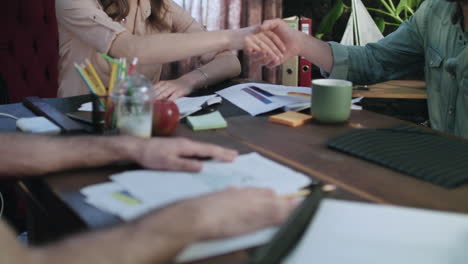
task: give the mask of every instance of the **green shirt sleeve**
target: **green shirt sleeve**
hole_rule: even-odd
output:
[[[371,43],[364,46],[345,46],[335,42],[330,42],[334,59],[334,65],[329,78],[342,79],[347,79],[359,84],[370,84],[393,79],[400,79],[404,76],[421,70],[424,66],[424,40],[426,33],[426,23],[429,1],[425,1],[414,15],[408,20],[403,23],[396,31],[376,43]]]

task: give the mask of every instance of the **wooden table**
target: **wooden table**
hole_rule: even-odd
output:
[[[395,80],[367,86],[359,86],[362,87],[367,87],[369,90],[353,90],[353,97],[380,98],[403,99],[427,99],[426,86],[425,81],[411,80]]]
[[[225,115],[229,124],[227,129],[194,133],[183,123],[177,130],[177,135],[237,149],[242,153],[256,151],[267,157],[304,173],[315,179],[334,184],[340,188],[334,195],[335,198],[451,211],[468,212],[468,204],[465,199],[468,195],[468,184],[454,189],[447,189],[421,181],[411,177],[354,157],[327,148],[324,143],[329,138],[353,129],[386,127],[401,123],[403,121],[366,111],[353,111],[350,122],[340,125],[325,125],[312,122],[298,128],[292,128],[269,122],[266,117],[250,117],[226,102],[219,108]],[[34,193],[41,216],[46,219],[46,225],[41,227],[52,233],[57,237],[88,229],[94,230],[120,223],[119,219],[86,204],[79,191],[82,187],[92,184],[107,181],[109,174],[131,168],[131,164],[101,168],[69,171],[54,174],[33,183],[39,189],[39,193]],[[246,263],[248,256],[246,250],[199,262],[200,263]],[[61,108],[73,111],[85,98],[80,97],[73,99],[51,99],[50,102]],[[0,110],[22,116],[32,115],[18,104],[13,107],[0,106]],[[7,131],[11,127],[6,126],[2,131]]]
[[[365,111],[353,111],[350,122],[342,125],[328,125],[318,124],[313,122],[298,128],[293,128],[269,122],[266,117],[260,117],[240,116],[228,118],[228,128],[223,130],[199,132],[195,133],[189,130],[186,125],[182,125],[178,128],[177,135],[203,141],[215,143],[223,146],[237,149],[242,153],[256,151],[267,157],[304,173],[315,179],[338,185],[339,189],[334,198],[365,201],[383,204],[389,204],[449,211],[468,212],[468,204],[465,199],[468,195],[468,185],[453,189],[446,189],[411,177],[360,159],[327,148],[324,143],[329,138],[353,129],[366,128],[380,128],[400,124],[399,120]],[[75,172],[60,173],[47,177],[44,182],[49,189],[60,201],[69,207],[88,228],[95,229],[120,222],[116,218],[85,204],[78,190],[87,185],[105,181],[110,174],[123,169],[114,167]],[[242,251],[196,263],[246,263],[248,256],[246,251]]]

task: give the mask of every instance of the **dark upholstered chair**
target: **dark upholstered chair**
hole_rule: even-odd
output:
[[[4,26],[0,35],[0,75],[5,82],[9,103],[18,102],[27,96],[52,97],[56,97],[58,86],[58,34],[54,0],[1,0],[4,8],[0,20],[0,24]]]

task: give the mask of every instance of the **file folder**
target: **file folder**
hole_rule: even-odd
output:
[[[302,55],[299,59],[299,86],[306,87],[311,87],[312,73],[311,75],[312,69],[312,63],[304,57]],[[304,33],[310,36],[312,35],[312,20],[308,18],[304,17],[300,17],[300,30]]]
[[[299,75],[298,71],[299,63],[299,58],[300,57],[296,56],[292,58],[283,63],[282,68],[282,84],[288,86],[298,86],[299,82]],[[292,17],[284,18],[284,21],[289,24],[292,28],[299,30],[299,18],[298,16],[294,16]]]

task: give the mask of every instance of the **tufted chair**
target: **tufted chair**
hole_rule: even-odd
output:
[[[55,7],[54,0],[1,0],[3,8],[5,8],[0,17],[0,25],[5,25],[0,36],[0,75],[4,82],[6,89],[9,103],[20,102],[25,96],[56,97],[58,86],[58,32],[55,14]]]

